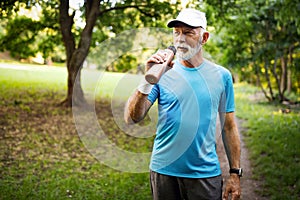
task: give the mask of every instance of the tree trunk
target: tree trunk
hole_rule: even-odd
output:
[[[86,101],[84,97],[84,93],[81,86],[81,68],[79,67],[68,67],[68,85],[67,96],[63,103],[67,106],[71,106],[73,105],[77,106],[81,106],[86,104]]]
[[[275,99],[272,86],[271,83],[270,77],[269,74],[269,62],[267,58],[265,58],[265,62],[264,66],[265,70],[265,78],[266,78],[269,90],[269,92],[271,96],[272,97],[268,98],[269,102],[270,100],[273,101]]]
[[[273,69],[271,70],[276,82],[277,87],[279,95],[279,97],[280,99],[278,100],[282,101],[284,98],[283,93],[282,95],[280,80],[278,75],[276,71],[277,67],[277,63],[278,57],[277,58],[276,54],[275,52],[275,57],[274,62]]]
[[[281,92],[283,96],[287,88],[287,60],[285,56],[285,50],[284,53],[281,58]]]
[[[257,83],[258,85],[261,89],[264,95],[268,100],[269,101],[273,100],[270,98],[272,97],[269,97],[267,93],[263,87],[263,86],[260,79],[260,72],[259,65],[258,65],[254,62],[256,76],[257,78]]]
[[[62,33],[63,41],[65,46],[67,58],[68,80],[68,86],[67,97],[62,103],[69,107],[72,106],[80,106],[87,103],[86,102],[83,91],[81,85],[81,69],[84,61],[88,54],[91,42],[92,35],[92,31],[97,19],[99,12],[100,0],[89,0],[85,1],[85,8],[86,24],[81,34],[80,40],[77,49],[75,39],[72,33],[72,27],[74,23],[75,10],[72,15],[68,15],[69,7],[69,0],[61,0],[59,10],[60,8],[60,24]]]
[[[293,60],[293,55],[294,45],[291,45],[289,48],[289,59],[288,63],[289,63],[287,78],[287,92],[290,93],[292,92],[292,76]]]

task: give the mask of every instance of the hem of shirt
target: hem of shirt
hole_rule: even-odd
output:
[[[175,173],[162,171],[158,170],[154,170],[150,168],[151,171],[161,174],[169,176],[184,178],[210,178],[222,175],[222,171],[220,170],[217,171],[217,173],[213,173],[204,175],[199,174],[198,176],[187,174]]]
[[[227,109],[226,112],[227,113],[235,112],[235,108],[230,108],[232,109]]]

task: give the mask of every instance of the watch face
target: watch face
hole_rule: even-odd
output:
[[[239,168],[239,174],[237,175],[242,176],[243,172],[242,168]]]

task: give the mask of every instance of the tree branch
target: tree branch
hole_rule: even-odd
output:
[[[74,23],[75,10],[70,17],[69,13],[68,15],[69,5],[69,1],[67,1],[61,0],[60,3],[59,7],[60,13],[59,22],[60,20],[60,28],[62,33],[63,41],[65,45],[67,58],[68,64],[69,62],[72,54],[75,49],[75,39],[71,31],[71,30]]]
[[[140,12],[146,16],[150,17],[154,17],[155,15],[149,13],[144,11],[144,10],[140,8],[142,7],[149,7],[149,4],[148,6],[146,5],[126,5],[124,6],[118,6],[114,7],[101,11],[100,11],[98,16],[102,16],[104,14],[113,10],[124,10],[128,8],[134,8],[138,10]]]

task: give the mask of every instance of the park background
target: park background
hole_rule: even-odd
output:
[[[235,81],[236,103],[236,115],[242,122],[243,138],[249,151],[254,180],[260,181],[256,193],[266,199],[300,199],[299,145],[300,140],[299,117],[299,60],[300,56],[299,39],[300,28],[299,21],[300,2],[288,0],[284,1],[151,1],[84,1],[48,1],[28,0],[16,1],[1,1],[0,42],[1,59],[0,68],[0,138],[0,199],[151,199],[148,173],[131,173],[115,170],[103,164],[88,151],[78,134],[74,122],[72,108],[84,106],[94,100],[98,121],[109,139],[123,149],[134,152],[147,152],[151,151],[153,137],[145,138],[130,137],[119,127],[112,110],[112,103],[116,100],[125,102],[130,93],[124,92],[116,93],[115,89],[120,87],[120,82],[130,77],[123,89],[134,87],[143,73],[143,64],[148,55],[170,44],[166,22],[175,17],[182,7],[192,7],[206,12],[208,23],[208,31],[212,33],[209,42],[204,47],[207,58],[228,68],[232,73]],[[147,37],[160,38],[152,49],[143,43],[137,48],[134,42],[144,40],[140,33],[147,31]],[[95,98],[89,99],[89,90],[94,87],[98,84]],[[101,77],[101,83],[90,81],[94,76]],[[132,48],[140,51],[131,52]],[[147,126],[147,121],[140,125]]]

